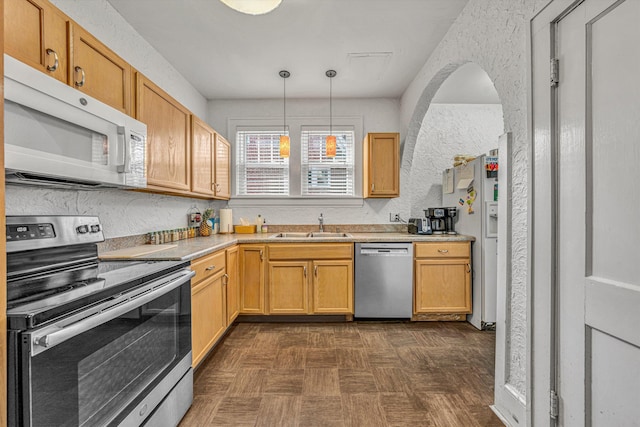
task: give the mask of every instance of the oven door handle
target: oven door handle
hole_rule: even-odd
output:
[[[151,289],[145,292],[127,298],[115,303],[111,302],[110,306],[96,313],[78,321],[62,327],[53,326],[44,329],[45,334],[39,336],[34,334],[32,337],[32,355],[36,355],[60,344],[82,333],[92,329],[118,317],[136,308],[140,307],[169,292],[181,286],[190,280],[196,272],[184,270],[167,277],[158,280],[158,282],[164,282],[165,284],[157,288],[152,283],[147,286]]]

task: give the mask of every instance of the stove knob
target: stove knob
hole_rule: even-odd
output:
[[[82,225],[77,227],[77,232],[80,234],[84,234],[89,232],[89,227],[86,225]]]
[[[101,229],[100,224],[93,224],[95,225],[91,225],[91,233],[95,233],[100,232]]]

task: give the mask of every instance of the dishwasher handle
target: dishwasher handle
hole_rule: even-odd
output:
[[[409,249],[407,248],[387,248],[379,247],[381,248],[370,247],[366,248],[364,247],[360,249],[359,255],[368,256],[410,256]]]

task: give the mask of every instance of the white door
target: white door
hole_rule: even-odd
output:
[[[586,0],[557,23],[555,36],[560,75],[557,96],[557,145],[556,218],[557,256],[556,260],[557,300],[557,365],[559,405],[559,424],[567,426],[640,426],[640,0]]]

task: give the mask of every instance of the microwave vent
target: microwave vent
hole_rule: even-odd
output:
[[[102,189],[109,186],[102,183],[99,183],[87,181],[81,181],[73,180],[57,177],[33,174],[25,172],[11,172],[7,171],[5,175],[6,183],[32,185],[54,188],[71,189],[82,189],[87,190]]]

